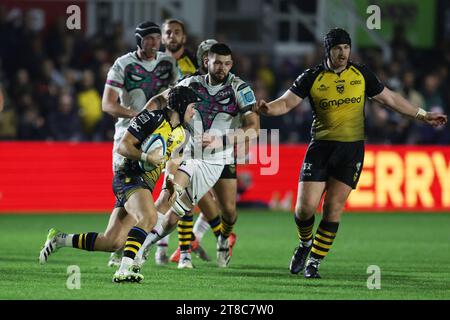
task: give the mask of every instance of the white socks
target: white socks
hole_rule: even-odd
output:
[[[210,228],[210,226],[208,221],[204,219],[202,214],[201,213],[195,223],[195,224],[193,228],[193,232],[196,238],[200,243],[203,237]]]

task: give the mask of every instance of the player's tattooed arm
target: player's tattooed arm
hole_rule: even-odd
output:
[[[167,105],[168,95],[170,91],[170,89],[168,89],[153,97],[149,100],[145,106],[145,108],[152,111],[153,110],[158,110],[162,109]]]
[[[129,107],[122,106],[118,101],[119,99],[119,93],[113,89],[107,86],[106,85],[102,99],[102,110],[107,113],[114,117],[127,118],[131,118],[135,117],[138,113]]]

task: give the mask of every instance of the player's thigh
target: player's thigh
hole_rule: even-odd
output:
[[[211,191],[211,190],[205,194],[199,202],[198,205],[201,211],[206,218],[207,220],[211,220],[219,216],[220,212],[218,205],[218,204]]]
[[[150,190],[142,188],[139,188],[132,193],[129,197],[125,204],[125,208],[129,214],[133,216],[137,221],[144,221],[156,223],[157,215],[153,197]]]
[[[323,208],[323,213],[325,218],[331,218],[331,220],[338,220],[344,208],[346,202],[353,188],[347,184],[332,177],[327,181],[327,191],[324,199]]]
[[[326,187],[326,182],[318,181],[301,181],[298,185],[298,189],[295,209],[297,216],[305,217],[305,215],[309,217],[312,213],[313,215],[319,204]]]
[[[215,191],[223,213],[235,213],[236,209],[237,185],[237,179],[219,179],[214,186]]]
[[[220,164],[209,163],[199,159],[189,159],[181,164],[177,172],[183,171],[189,178],[189,184],[186,189],[187,194],[192,200],[192,204],[196,205],[200,200],[216,183],[218,181],[221,174],[224,166]]]
[[[124,238],[132,227],[132,226],[136,224],[136,219],[132,216],[127,213],[124,207],[117,207],[113,209],[113,210],[110,216],[109,222],[104,234],[105,238],[117,239]]]
[[[356,189],[363,167],[365,150],[364,141],[358,141],[354,142],[339,142],[336,146],[330,171],[330,176],[354,189]]]

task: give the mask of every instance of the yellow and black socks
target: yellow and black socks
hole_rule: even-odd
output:
[[[133,260],[144,242],[147,236],[147,232],[144,230],[140,228],[135,226],[129,231],[124,250],[123,257],[127,257]]]
[[[208,222],[210,227],[216,237],[217,237],[220,235],[222,226],[221,220],[220,216],[219,216],[209,221]]]
[[[232,232],[235,222],[236,224],[236,219],[235,221],[231,223],[227,221],[222,217],[221,226],[221,230],[220,232],[224,238],[228,238]]]
[[[186,215],[182,217],[182,219],[178,221],[178,235],[180,251],[183,252],[187,252],[190,248],[191,242],[193,239],[193,215]]]
[[[300,220],[295,214],[294,216],[299,240],[301,241],[303,246],[307,247],[311,246],[312,241],[313,237],[313,229],[314,225],[315,217],[313,214],[311,218],[310,218],[306,220]]]
[[[322,220],[319,225],[314,238],[313,245],[310,256],[312,258],[319,261],[323,259],[328,253],[331,247],[336,236],[337,231],[339,226],[339,222],[329,222]]]
[[[90,251],[94,251],[95,243],[98,233],[92,232],[88,232],[90,233],[73,234],[72,237],[72,247],[84,250]]]

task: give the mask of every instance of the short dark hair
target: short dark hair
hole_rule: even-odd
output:
[[[181,20],[172,18],[170,19],[166,19],[162,25],[163,29],[166,25],[173,23],[179,24],[180,25],[183,32],[183,33],[187,33],[185,31],[185,25]]]
[[[209,51],[208,55],[216,54],[221,55],[232,55],[232,51],[231,50],[226,44],[222,43],[217,43],[213,45],[212,45]]]

